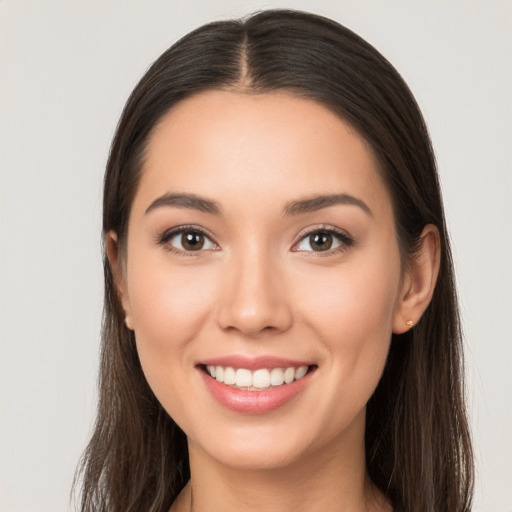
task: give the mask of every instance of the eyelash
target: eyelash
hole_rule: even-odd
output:
[[[203,250],[193,251],[185,251],[172,246],[169,242],[174,236],[188,232],[199,234],[203,236],[207,239],[217,248],[218,244],[214,242],[211,236],[203,229],[193,225],[185,225],[167,230],[160,236],[156,239],[158,244],[164,246],[165,250],[183,256],[197,256],[197,253],[204,252]]]
[[[302,233],[299,237],[299,239],[293,246],[291,250],[294,252],[309,252],[321,257],[329,256],[335,253],[344,252],[355,244],[355,240],[345,231],[331,227],[324,226],[320,226]],[[162,235],[157,238],[156,242],[170,252],[185,256],[195,256],[205,250],[191,251],[184,251],[173,246],[168,242],[175,236],[184,233],[188,231],[194,233],[202,235],[214,245],[216,249],[205,249],[208,250],[216,250],[219,246],[208,233],[203,229],[193,225],[184,225],[165,231]],[[330,235],[338,239],[339,245],[333,249],[329,249],[325,251],[301,251],[294,248],[309,237],[316,234],[325,234]]]
[[[326,234],[338,239],[340,243],[337,247],[323,251],[304,251],[304,252],[313,254],[317,257],[326,257],[337,253],[341,253],[352,247],[355,243],[355,239],[345,231],[337,228],[325,226],[320,226],[308,230],[300,234],[298,242],[296,242],[292,248],[292,251],[297,252],[302,252],[294,248],[302,242],[313,235],[318,234]]]

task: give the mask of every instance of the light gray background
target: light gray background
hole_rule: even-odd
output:
[[[177,38],[204,22],[248,13],[266,7],[292,7],[320,13],[342,22],[370,41],[397,67],[414,91],[429,124],[438,159],[453,242],[468,349],[468,386],[478,467],[475,510],[481,512],[512,512],[512,236],[512,153],[512,3],[508,1],[266,1],[120,1],[100,2],[0,0],[0,392],[0,512],[53,512],[69,510],[68,496],[75,464],[87,440],[93,421],[102,289],[99,236],[101,181],[109,144],[125,99],[147,66]]]

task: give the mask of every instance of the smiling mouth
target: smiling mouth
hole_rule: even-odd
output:
[[[238,368],[208,365],[200,365],[202,370],[213,379],[234,389],[249,391],[266,391],[290,384],[303,378],[316,369],[316,365],[294,367],[274,368],[270,369],[264,368],[257,369],[253,371],[245,368]]]

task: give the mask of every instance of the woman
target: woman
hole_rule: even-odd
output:
[[[424,121],[412,96],[399,75],[375,49],[347,29],[325,18],[293,11],[267,11],[244,20],[213,23],[192,32],[164,53],[146,73],[127,102],[113,143],[105,177],[103,222],[106,290],[99,406],[96,428],[83,461],[82,510],[136,511],[281,510],[461,511],[471,509],[472,454],[464,406],[460,332],[451,259],[433,153]]]

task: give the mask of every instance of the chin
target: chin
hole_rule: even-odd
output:
[[[350,457],[354,452],[354,448],[364,447],[365,408],[353,417],[347,418],[336,425],[322,429],[309,418],[301,422],[304,429],[297,428],[297,420],[290,424],[283,422],[279,425],[277,421],[269,422],[265,425],[254,426],[242,425],[237,428],[212,428],[207,439],[199,438],[197,442],[189,438],[189,450],[199,452],[216,462],[233,469],[252,471],[275,470],[293,467],[297,469],[306,466],[310,470],[312,461],[316,460],[320,463],[329,459],[336,453],[343,457]]]

